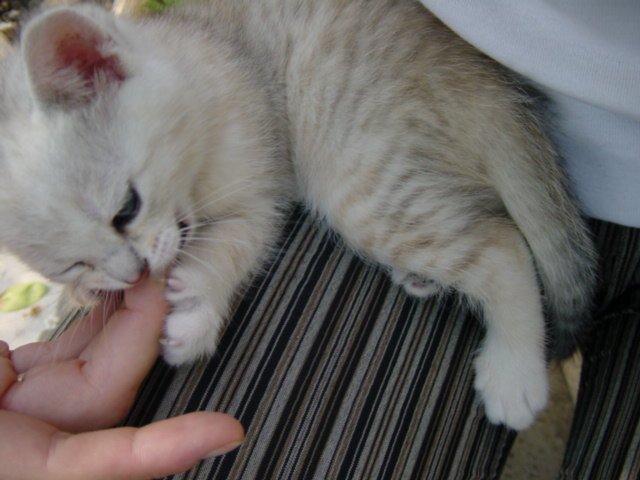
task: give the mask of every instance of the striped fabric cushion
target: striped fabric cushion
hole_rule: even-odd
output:
[[[366,264],[341,244],[332,232],[317,225],[299,208],[288,222],[278,253],[265,271],[244,292],[213,359],[181,369],[171,369],[159,361],[144,385],[127,423],[137,425],[195,410],[220,410],[238,417],[248,431],[246,441],[237,452],[204,462],[191,471],[175,478],[202,479],[322,479],[497,478],[515,434],[488,424],[473,389],[472,357],[482,336],[481,325],[453,294],[426,302],[407,297],[379,268]]]
[[[595,239],[601,255],[601,287],[597,304],[598,310],[594,327],[583,347],[583,363],[579,395],[564,461],[559,478],[584,480],[617,479],[640,479],[640,230],[602,222],[594,222]]]

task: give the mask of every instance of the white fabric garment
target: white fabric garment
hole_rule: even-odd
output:
[[[567,163],[567,168],[577,195],[586,213],[593,217],[640,228],[640,0],[421,0],[431,11],[460,36],[488,55],[515,71],[531,79],[556,102],[560,131],[554,133]]]

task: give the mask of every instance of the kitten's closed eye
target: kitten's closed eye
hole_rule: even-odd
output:
[[[130,186],[126,197],[122,207],[118,213],[113,217],[112,224],[116,231],[120,233],[124,233],[124,229],[136,218],[140,210],[141,204],[141,200],[138,193],[134,187]]]
[[[62,275],[72,271],[73,270],[87,267],[88,265],[84,262],[82,261],[80,261],[75,263],[68,268],[59,274]]]
[[[79,274],[82,270],[94,268],[92,266],[83,261],[79,261],[62,271],[58,273],[50,276],[57,281],[63,282],[71,280]]]

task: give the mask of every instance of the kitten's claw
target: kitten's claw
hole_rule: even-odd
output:
[[[159,343],[164,347],[178,347],[182,344],[179,340],[169,338],[165,336],[163,336],[159,339]]]
[[[167,286],[167,287],[170,291],[178,293],[184,291],[186,287],[185,282],[182,280],[178,278],[174,277],[169,277],[166,282]]]

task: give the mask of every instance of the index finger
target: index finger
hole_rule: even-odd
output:
[[[141,479],[162,477],[188,469],[200,459],[225,453],[238,446],[244,438],[244,430],[237,420],[221,413],[197,412],[151,424],[139,429],[128,427],[72,435],[60,432],[54,427],[36,419],[9,412],[0,411],[0,422],[6,441],[0,442],[0,460],[3,478],[39,479],[44,478],[71,480],[100,479]]]
[[[111,398],[114,402],[128,394],[132,397],[155,361],[160,351],[160,339],[168,307],[164,299],[164,285],[152,280],[148,280],[125,292],[123,304],[114,312],[102,334],[96,337],[80,355],[79,359],[85,362],[82,368],[86,380],[97,390],[102,391],[100,401],[104,402]]]

